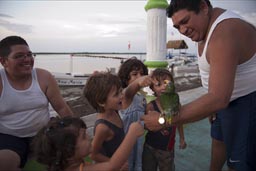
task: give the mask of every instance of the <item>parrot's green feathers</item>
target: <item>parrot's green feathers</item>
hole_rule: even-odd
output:
[[[180,105],[179,96],[175,91],[175,87],[173,82],[169,81],[167,84],[165,92],[161,94],[160,99],[160,103],[162,108],[164,112],[167,116],[170,115],[174,115],[178,113]]]

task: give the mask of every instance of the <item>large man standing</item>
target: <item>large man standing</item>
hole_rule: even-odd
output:
[[[198,43],[198,60],[203,87],[205,87],[209,92],[189,104],[181,106],[180,115],[173,119],[173,124],[193,122],[205,118],[213,113],[217,112],[217,118],[214,122],[211,130],[213,138],[224,142],[226,147],[226,154],[228,166],[236,170],[256,170],[256,85],[256,30],[254,26],[241,19],[241,17],[227,10],[219,8],[213,8],[209,0],[172,0],[167,10],[167,14],[173,21],[174,27],[178,29],[180,33],[190,38]],[[151,129],[159,129],[160,125],[157,122],[159,114],[154,113],[142,117],[147,127]]]
[[[34,55],[31,51],[27,43],[23,38],[16,36],[9,36],[0,41],[0,61],[4,69],[0,69],[0,151],[0,170],[18,170],[23,167],[26,161],[29,150],[29,144],[32,138],[37,132],[40,129],[49,121],[50,115],[48,106],[50,102],[53,107],[61,117],[70,115],[74,115],[61,96],[58,86],[52,75],[48,71],[41,69],[33,69],[34,63]]]

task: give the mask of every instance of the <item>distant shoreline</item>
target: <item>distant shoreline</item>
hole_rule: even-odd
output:
[[[132,55],[146,55],[146,52],[34,52],[34,54],[43,55],[57,55],[57,54],[61,55],[74,54],[74,55],[77,54],[88,54],[86,55],[91,54],[114,54],[129,55],[127,54]]]

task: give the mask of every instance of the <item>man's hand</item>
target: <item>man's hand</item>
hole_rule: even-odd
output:
[[[216,113],[213,114],[208,117],[210,124],[214,124],[213,123],[216,118]]]
[[[160,125],[158,122],[159,117],[160,113],[155,111],[149,111],[147,114],[142,116],[141,119],[143,122],[144,120],[144,123],[147,129],[149,129],[151,131],[157,131],[163,128],[163,125]]]

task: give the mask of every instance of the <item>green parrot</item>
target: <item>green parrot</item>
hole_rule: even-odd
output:
[[[164,113],[165,117],[167,123],[171,123],[172,116],[177,115],[179,113],[180,105],[179,95],[175,92],[175,87],[174,83],[168,80],[165,80],[165,84],[167,84],[166,89],[166,91],[160,95],[160,103]]]

